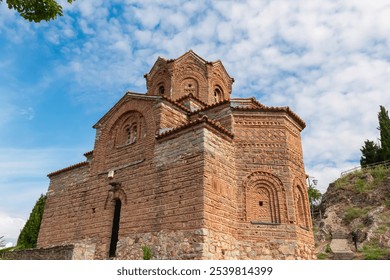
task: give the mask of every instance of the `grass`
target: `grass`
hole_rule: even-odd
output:
[[[317,259],[320,260],[327,260],[332,259],[332,255],[333,253],[331,249],[330,244],[327,244],[324,249],[324,251],[317,254]]]
[[[6,248],[0,249],[0,260],[5,260],[6,258],[4,257],[6,252],[14,250],[16,247],[10,247]]]
[[[350,224],[354,219],[362,217],[368,213],[369,209],[370,208],[363,208],[351,207],[347,207],[345,210],[343,220],[346,224]]]
[[[370,190],[369,186],[370,185],[366,183],[365,180],[361,179],[362,178],[357,178],[354,185],[353,186],[353,190],[358,193],[362,193],[367,191]]]
[[[352,180],[357,173],[360,173],[360,171],[356,171],[354,172],[349,174],[336,180],[335,183],[336,187],[339,188],[345,189],[346,188],[350,185]]]
[[[330,244],[327,244],[325,250],[326,253],[332,253],[331,246],[330,248]]]
[[[356,229],[360,229],[361,230],[365,228],[365,225],[363,223],[359,223],[356,225]]]
[[[375,231],[375,233],[382,234],[387,232],[388,230],[386,226],[382,225],[378,227]]]
[[[373,178],[374,176],[374,184],[377,185],[381,183],[386,177],[389,173],[389,169],[386,169],[386,168],[382,166],[378,166],[378,167],[371,169]]]
[[[322,252],[318,254],[317,257],[318,260],[327,260],[328,258],[327,254]]]
[[[142,247],[143,255],[143,259],[146,260],[151,260],[152,258],[152,252],[150,247],[145,245],[143,246]]]
[[[388,248],[384,248],[379,245],[376,241],[371,241],[371,242],[364,245],[362,251],[365,260],[382,260],[386,259],[390,256],[390,252]]]
[[[356,193],[363,193],[371,191],[374,187],[380,185],[386,177],[390,175],[390,168],[386,168],[383,166],[375,166],[377,167],[358,170],[338,179],[335,183],[337,188],[348,189],[353,191]],[[371,175],[374,180],[370,182],[365,179],[365,175]]]
[[[385,211],[385,212],[379,215],[378,227],[375,230],[375,232],[379,234],[383,234],[387,232],[390,232],[390,220],[388,215],[389,215],[387,211]]]

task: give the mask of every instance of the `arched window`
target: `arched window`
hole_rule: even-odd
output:
[[[247,219],[252,222],[275,223],[280,223],[280,218],[278,198],[276,190],[268,184],[260,183],[251,187],[247,192]]]
[[[297,224],[302,227],[307,228],[309,227],[308,214],[308,209],[306,201],[305,196],[302,190],[303,188],[299,185],[297,185],[294,190],[295,194],[295,202],[296,216]]]
[[[218,86],[216,86],[214,90],[214,100],[216,103],[222,101],[224,99],[223,94],[223,93],[222,89]]]
[[[145,121],[145,119],[140,112],[136,111],[128,111],[119,118],[113,128],[112,134],[116,136],[113,142],[113,147],[117,148],[121,148],[127,146],[137,143],[141,143],[145,136],[147,131]]]
[[[165,91],[165,89],[163,85],[160,85],[158,89],[158,93],[161,95],[164,95]]]
[[[125,131],[124,135],[125,139],[124,140],[124,144],[131,144],[136,142],[137,140],[137,125],[138,124],[134,123],[130,125],[125,127]]]
[[[254,224],[261,223],[270,224],[281,224],[287,222],[287,216],[286,199],[283,184],[278,177],[270,173],[262,171],[258,171],[251,174],[248,178],[249,179],[246,185],[246,190],[245,194],[246,198],[246,204],[245,208],[246,212],[246,220]]]

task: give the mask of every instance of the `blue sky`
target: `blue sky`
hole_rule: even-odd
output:
[[[255,97],[267,106],[289,106],[306,121],[307,126],[302,135],[306,172],[319,180],[319,189],[324,192],[329,183],[339,177],[340,172],[358,165],[361,147],[366,139],[377,140],[377,113],[381,104],[390,110],[390,4],[386,1],[323,0],[301,1],[263,0],[243,1],[194,1],[78,0],[71,5],[62,0],[65,15],[51,22],[31,23],[22,19],[2,2],[0,7],[0,236],[4,234],[8,242],[15,242],[19,232],[40,194],[47,191],[49,181],[46,176],[50,172],[84,160],[83,153],[93,149],[94,133],[92,126],[127,90],[144,93],[146,89],[143,74],[148,72],[158,56],[176,58],[191,49],[210,62],[220,59],[231,76],[235,78],[232,97]]]

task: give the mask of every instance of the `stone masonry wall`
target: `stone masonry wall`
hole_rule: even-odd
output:
[[[253,240],[249,238],[245,240],[239,240],[231,236],[231,235],[213,231],[213,230],[205,230],[205,248],[204,259],[243,260],[253,260],[257,259],[268,260],[290,260],[311,259],[315,258],[312,245],[301,241],[273,238],[271,233],[266,239],[260,240]]]
[[[218,122],[225,128],[232,132],[233,128],[233,123],[232,125],[233,120],[230,107],[230,103],[226,101],[226,103],[219,105],[210,107],[210,108],[203,111],[202,111],[200,115],[205,115],[209,117],[211,119]],[[191,120],[193,120],[199,118],[199,114],[196,113],[191,116]]]
[[[202,185],[203,179],[202,175],[203,169],[203,129],[201,128],[185,133],[176,134],[173,139],[167,138],[159,140],[155,147],[152,166],[155,176],[153,181],[145,185],[144,177],[134,176],[140,181],[139,186],[144,189],[143,193],[137,192],[137,188],[132,187],[131,192],[136,194],[133,198],[132,206],[126,205],[124,211],[133,214],[121,216],[121,225],[117,250],[117,259],[138,259],[142,257],[141,247],[145,245],[150,246],[156,259],[180,259],[201,258],[202,236],[196,234],[198,228],[202,227],[203,213],[203,194]]]
[[[237,204],[236,199],[237,193],[235,179],[235,167],[234,148],[232,144],[232,139],[227,137],[223,137],[217,133],[207,130],[205,134],[205,163],[204,180],[205,199],[204,203],[205,211],[205,228],[218,233],[222,233],[226,236],[236,236],[237,224]],[[230,254],[230,247],[218,242],[219,246],[215,244],[207,244],[205,250],[205,258],[210,258],[210,253],[217,259],[222,259],[225,254]]]
[[[118,252],[115,259],[125,259],[139,260],[143,258],[142,246],[147,246],[151,249],[152,255],[152,259],[161,260],[183,260],[202,259],[202,257],[204,246],[203,230],[177,230],[173,231],[169,230],[162,230],[158,232],[134,233],[120,239],[118,243]]]
[[[160,119],[159,128],[162,129],[173,128],[177,127],[186,123],[188,118],[186,114],[177,109],[170,107],[172,106],[168,106],[162,102],[161,103],[160,108],[161,112]]]
[[[38,239],[38,247],[46,247],[66,243],[70,244],[75,238],[78,233],[74,231],[82,222],[79,218],[80,213],[84,210],[83,199],[85,199],[87,182],[89,171],[89,166],[87,165],[81,167],[63,172],[57,175],[52,175],[42,221],[41,228]]]
[[[60,246],[42,249],[29,249],[25,250],[13,251],[6,252],[3,258],[9,260],[71,260],[73,256],[74,245],[68,245],[66,246]]]

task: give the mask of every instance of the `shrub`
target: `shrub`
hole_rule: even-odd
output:
[[[383,166],[378,166],[374,168],[373,168],[371,172],[376,184],[378,184],[384,180],[387,174],[388,173],[389,173],[388,169],[387,169]]]
[[[39,231],[43,214],[43,212],[46,200],[46,195],[41,195],[34,207],[27,221],[20,234],[17,242],[17,246],[22,249],[32,248],[36,248]]]
[[[142,247],[143,255],[143,259],[146,260],[151,260],[152,256],[152,253],[151,248],[145,245],[143,246]]]
[[[368,185],[363,179],[359,178],[357,178],[355,182],[355,184],[353,188],[355,192],[362,193],[366,191],[367,191],[369,186]]]
[[[332,253],[332,248],[331,250],[330,244],[327,244],[325,250],[326,253]]]
[[[345,210],[343,219],[346,224],[348,224],[354,220],[355,219],[363,216],[367,214],[369,209],[365,208],[348,207]]]
[[[318,260],[326,260],[328,258],[326,253],[321,252],[321,253],[318,254],[317,257]]]

